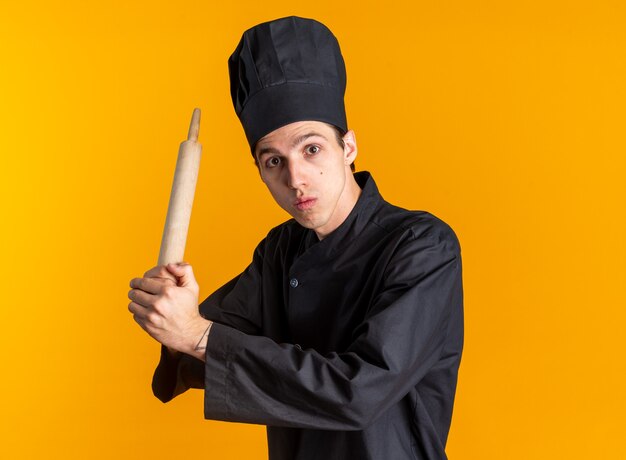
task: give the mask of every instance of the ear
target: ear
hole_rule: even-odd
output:
[[[343,137],[344,145],[344,161],[345,165],[349,166],[356,158],[358,153],[356,139],[355,134],[353,130],[349,130]]]

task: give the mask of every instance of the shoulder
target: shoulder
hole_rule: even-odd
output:
[[[449,224],[435,214],[422,210],[414,211],[401,208],[385,203],[385,209],[376,215],[376,224],[384,229],[387,234],[383,241],[381,253],[383,264],[383,277],[388,285],[399,286],[412,286],[432,273],[460,273],[461,261],[461,247],[456,233]]]
[[[388,236],[402,246],[425,247],[435,248],[441,252],[445,252],[460,256],[461,247],[459,239],[456,233],[448,223],[433,213],[422,210],[410,210],[393,205],[384,200],[378,211],[373,217],[372,222],[382,228]]]

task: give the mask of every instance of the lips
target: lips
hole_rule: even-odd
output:
[[[303,197],[294,202],[294,206],[301,211],[304,210],[312,208],[316,203],[317,199],[313,197]]]

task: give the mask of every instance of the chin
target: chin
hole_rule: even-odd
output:
[[[302,219],[304,218],[294,216],[294,219],[302,226],[306,228],[314,230],[314,229],[318,228],[324,224],[320,223],[319,219],[311,220],[313,219]]]

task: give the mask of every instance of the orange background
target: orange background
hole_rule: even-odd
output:
[[[259,239],[288,216],[276,205],[258,177],[230,100],[226,62],[244,30],[256,23],[291,14],[316,18],[330,27],[339,39],[348,69],[347,112],[359,144],[357,170],[371,170],[385,199],[407,208],[428,210],[451,225],[461,241],[464,266],[466,342],[448,448],[450,459],[624,459],[625,369],[624,350],[625,200],[626,14],[624,1],[340,2],[321,0],[300,6],[293,2],[95,1],[4,1],[0,7],[0,106],[2,291],[0,458],[168,458],[266,459],[264,427],[202,420],[202,391],[189,392],[164,405],[151,395],[150,383],[159,348],[134,322],[127,308],[128,282],[156,264],[179,143],[185,138],[193,107],[202,108],[201,140],[204,150],[185,257],[194,267],[203,298],[246,266]]]

